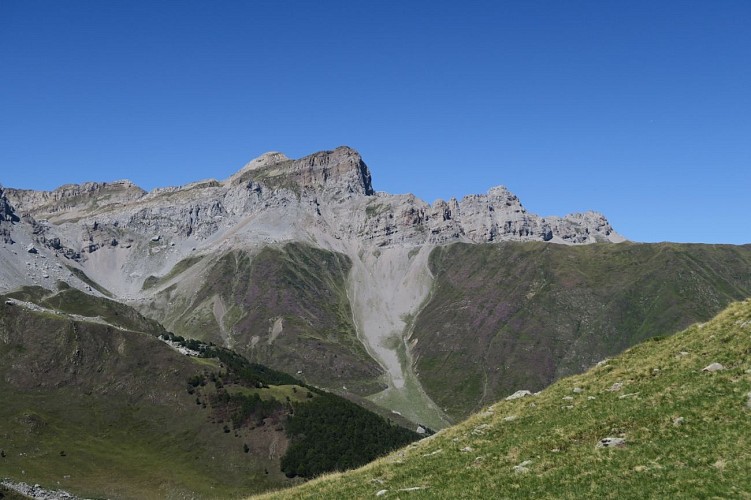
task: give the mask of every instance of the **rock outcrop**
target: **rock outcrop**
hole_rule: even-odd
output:
[[[377,246],[439,244],[455,241],[492,242],[507,240],[536,240],[575,244],[622,240],[603,215],[594,212],[547,218],[528,213],[516,196],[503,186],[493,188],[483,195],[469,195],[459,200],[438,200],[431,205],[411,195],[390,195],[373,191],[370,171],[357,152],[346,146],[330,151],[323,151],[294,161],[279,153],[267,153],[252,161],[226,181],[207,180],[180,187],[156,189],[148,194],[128,181],[63,186],[51,192],[8,189],[6,193],[18,210],[57,225],[68,223],[64,236],[44,236],[56,247],[71,248],[74,252],[91,253],[101,247],[161,234],[173,239],[206,239],[239,223],[246,218],[277,213],[280,220],[291,217],[304,233],[313,226],[337,239],[368,241]]]
[[[145,191],[129,181],[123,180],[108,183],[88,182],[80,185],[76,184],[63,185],[52,191],[44,191],[13,189],[7,189],[6,194],[12,201],[17,211],[23,213],[28,213],[37,218],[47,218],[63,213],[81,213],[105,210],[113,205],[128,203],[145,195]]]
[[[9,202],[6,197],[2,186],[0,184],[0,241],[5,244],[10,244],[14,243],[11,234],[11,228],[12,224],[18,222],[20,219],[15,213],[14,209]]]

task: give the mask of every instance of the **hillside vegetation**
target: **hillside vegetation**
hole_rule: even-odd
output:
[[[751,246],[675,244],[599,244],[583,246],[553,245],[535,242],[504,242],[492,245],[455,244],[434,249],[429,264],[435,278],[431,295],[415,321],[411,337],[416,372],[428,395],[450,415],[459,418],[522,387],[536,392],[562,376],[580,373],[595,362],[653,336],[672,334],[695,322],[709,320],[731,302],[751,297]]]
[[[322,477],[304,485],[260,498],[601,498],[751,498],[751,300],[733,304],[708,323],[694,325],[676,335],[648,340],[580,375],[564,378],[536,395],[495,403],[460,424],[352,472]]]
[[[32,286],[0,297],[0,478],[37,483],[48,489],[63,489],[88,498],[231,498],[301,481],[293,478],[360,465],[420,437],[340,397],[308,386],[286,374],[253,363],[231,350],[175,336],[123,304],[81,293],[62,285],[60,292]],[[189,357],[176,351],[167,342],[198,355]]]
[[[49,489],[61,488],[89,498],[231,497],[249,489],[260,491],[289,482],[279,470],[280,456],[270,457],[268,452],[251,456],[243,452],[243,442],[208,420],[209,410],[195,404],[195,398],[186,391],[188,378],[206,369],[208,360],[197,360],[178,353],[156,338],[158,332],[140,333],[44,310],[33,310],[17,303],[9,305],[3,296],[0,306],[0,447],[0,477],[40,484]],[[283,434],[269,429],[268,440],[285,438]]]
[[[362,395],[382,390],[382,370],[357,338],[352,312],[346,290],[346,280],[352,263],[347,256],[298,243],[290,243],[280,247],[269,246],[256,253],[232,251],[206,264],[199,281],[192,279],[177,283],[158,292],[157,300],[142,311],[152,317],[162,317],[169,328],[183,335],[233,347],[251,360],[288,373],[297,374],[306,382],[320,386],[339,389],[346,385],[349,391]],[[186,264],[180,263],[167,276],[177,276],[186,269]]]

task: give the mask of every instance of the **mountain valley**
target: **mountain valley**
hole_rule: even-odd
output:
[[[390,450],[417,438],[414,429],[441,430],[470,417],[463,426],[480,424],[476,413],[520,389],[555,392],[601,361],[639,344],[637,351],[649,349],[648,339],[670,335],[713,318],[731,303],[751,297],[751,245],[645,244],[626,241],[599,212],[542,217],[528,212],[514,194],[500,185],[483,194],[428,203],[409,194],[394,195],[374,190],[370,170],[356,151],[342,147],[293,160],[278,152],[262,155],[225,180],[208,180],[147,192],[128,181],[67,185],[50,192],[0,187],[0,388],[3,404],[1,446],[13,450],[13,460],[0,461],[0,475],[72,490],[78,494],[122,498],[233,497],[288,486],[325,470],[350,468],[365,462],[339,462],[328,468],[284,468],[283,456],[295,438],[284,431],[295,414],[338,408],[371,423],[347,399],[381,415],[371,422]],[[336,496],[376,494],[360,484],[346,494],[331,488],[302,490]],[[407,450],[449,449],[436,437]],[[262,413],[232,419],[233,412],[250,407]],[[582,376],[588,388],[596,386],[595,371]],[[175,349],[187,349],[206,356],[186,356]],[[440,436],[458,436],[462,431],[448,429]],[[371,459],[387,451],[373,448]]]

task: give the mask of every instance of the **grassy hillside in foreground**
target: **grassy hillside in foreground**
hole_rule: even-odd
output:
[[[675,333],[695,322],[709,320],[731,302],[751,297],[751,245],[635,244],[569,246],[540,243],[505,242],[491,245],[454,244],[433,250],[429,263],[435,278],[430,298],[415,320],[412,336],[416,372],[426,391],[439,406],[455,417],[463,417],[485,405],[521,388],[537,391],[561,377],[581,372],[599,360],[653,336]]]
[[[648,340],[580,375],[564,378],[537,395],[496,403],[462,423],[357,470],[323,477],[293,489],[263,496],[262,498],[386,498],[751,498],[751,300],[732,305],[707,324],[697,324],[673,336]],[[601,440],[610,436],[626,440],[623,447],[597,447]],[[725,367],[716,373],[702,370],[713,362]]]

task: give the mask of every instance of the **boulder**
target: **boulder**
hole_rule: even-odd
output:
[[[505,400],[509,401],[514,400],[533,395],[531,391],[527,390],[519,390],[517,391],[511,395],[506,397]]]
[[[725,368],[722,364],[715,362],[714,362],[702,369],[703,372],[715,372],[720,371],[725,369]]]
[[[616,437],[605,437],[598,442],[597,447],[600,448],[620,448],[626,446],[626,442],[624,438]]]

